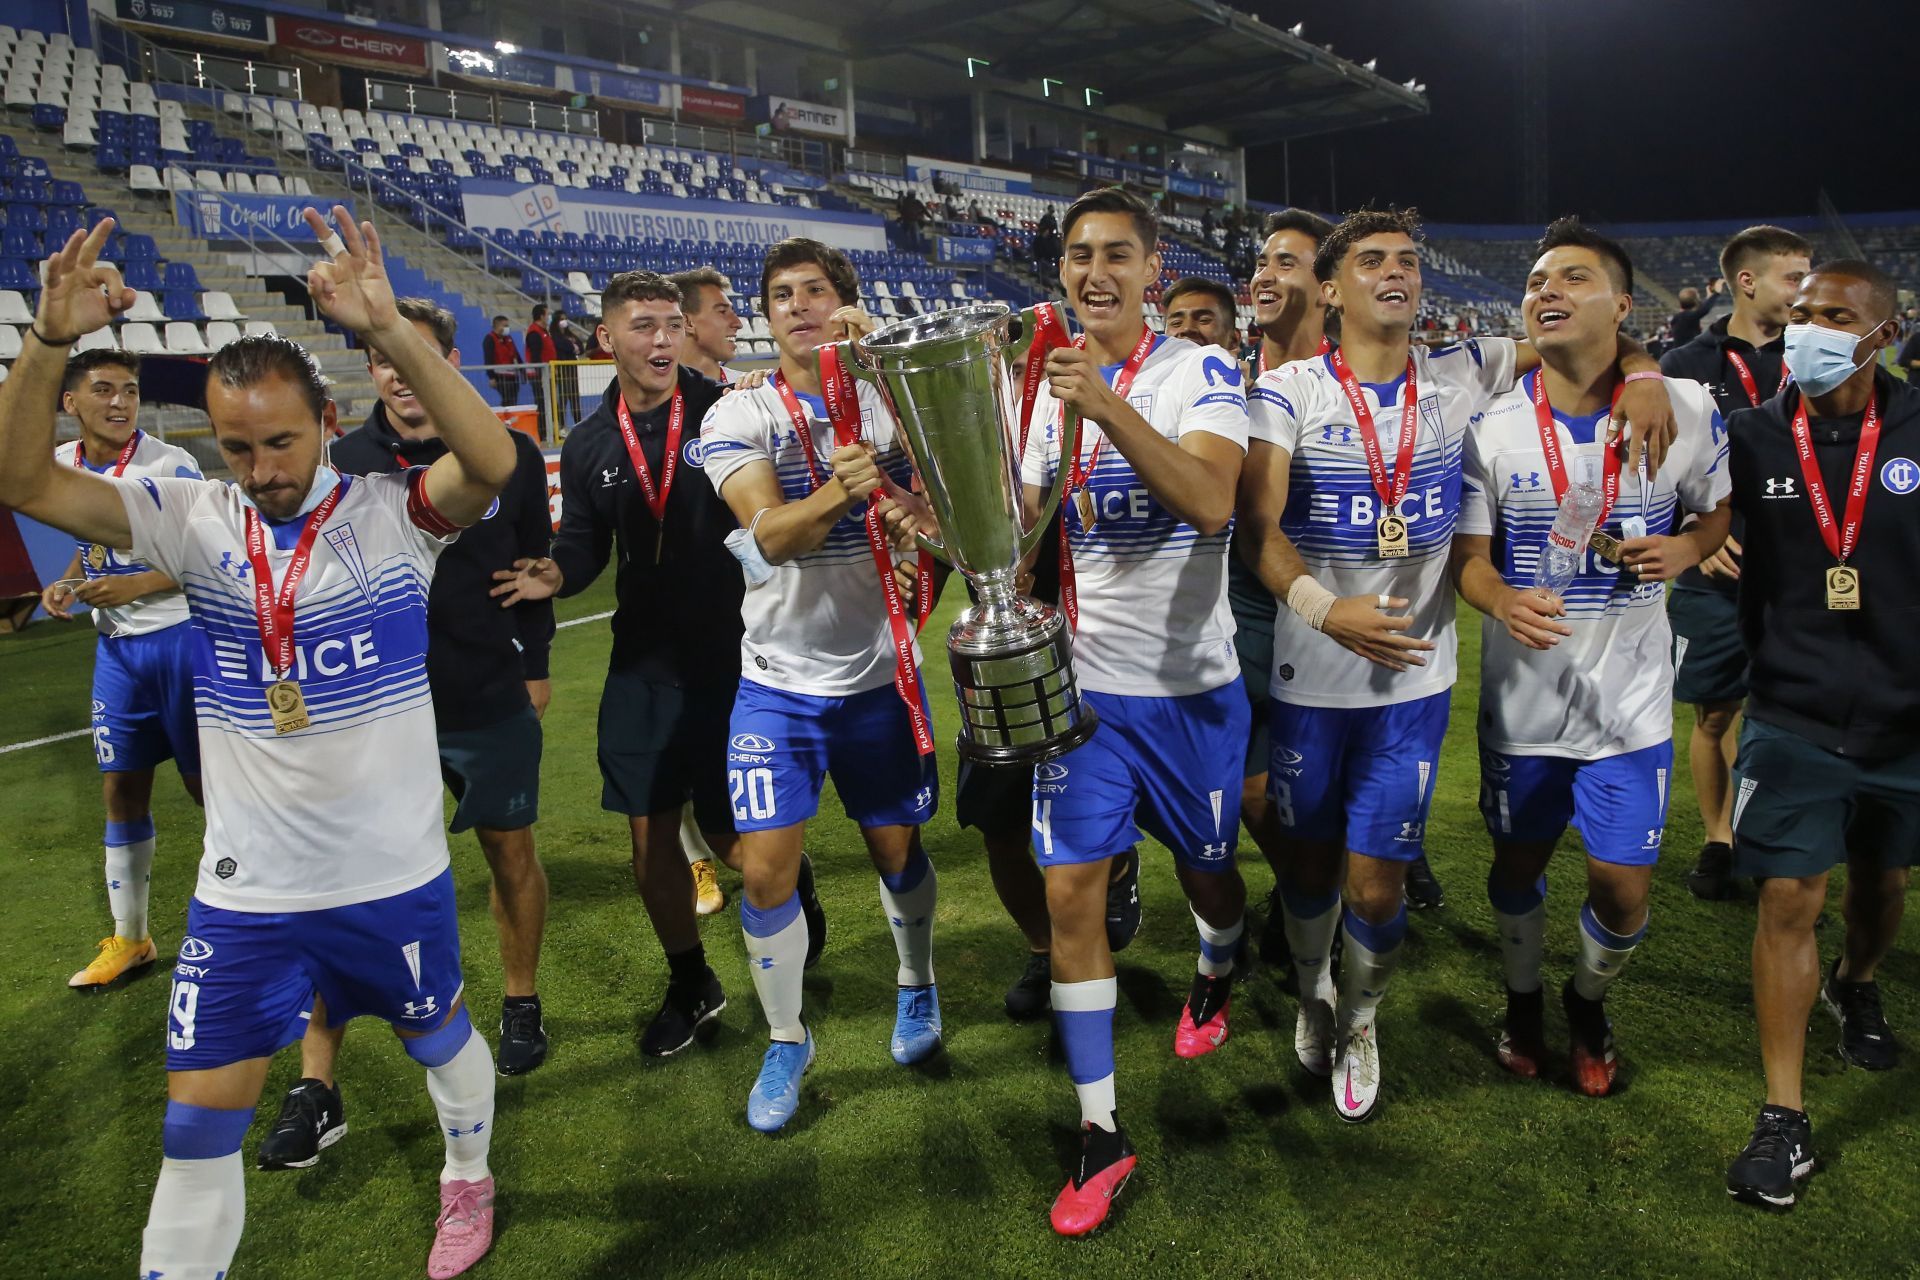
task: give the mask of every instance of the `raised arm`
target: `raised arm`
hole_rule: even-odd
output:
[[[339,242],[334,246],[328,224],[314,208],[304,214],[317,239],[336,251],[308,272],[308,285],[324,317],[362,337],[386,356],[430,415],[449,451],[431,466],[426,477],[426,497],[447,520],[462,527],[477,522],[512,477],[516,467],[515,448],[506,428],[463,375],[426,341],[415,326],[400,315],[384,265],[379,238],[370,221],[356,225],[342,205],[331,211]]]
[[[751,528],[761,553],[769,563],[782,564],[823,545],[832,527],[854,506],[882,487],[883,475],[866,446],[856,443],[839,448],[832,456],[833,473],[819,488],[798,501],[787,502],[771,462],[761,458],[744,464],[722,482],[721,494],[742,528]]]
[[[82,337],[107,325],[135,300],[115,267],[98,263],[99,254],[115,223],[105,217],[89,232],[75,231],[50,259],[34,322],[0,392],[0,503],[82,540],[120,548],[130,545],[131,531],[116,483],[78,468],[54,466],[53,455],[56,412],[70,347]]]

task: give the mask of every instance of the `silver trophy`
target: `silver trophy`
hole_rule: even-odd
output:
[[[1087,740],[1098,726],[1097,716],[1081,697],[1071,665],[1072,633],[1062,612],[1015,591],[1020,563],[1039,540],[1060,501],[1068,471],[1061,465],[1035,525],[1025,528],[1018,454],[1019,375],[1037,332],[1036,313],[1049,307],[1058,332],[1066,332],[1059,303],[1045,303],[1017,315],[1003,302],[962,307],[888,323],[854,343],[840,343],[842,368],[878,386],[894,417],[939,525],[940,541],[921,538],[927,549],[965,576],[976,598],[949,629],[948,648],[962,716],[958,745],[961,757],[986,764],[1030,764],[1063,754]],[[1064,414],[1061,458],[1075,457],[1079,420]]]

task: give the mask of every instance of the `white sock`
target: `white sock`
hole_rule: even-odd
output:
[[[139,1263],[142,1276],[155,1276],[170,1280],[222,1280],[230,1266],[244,1226],[245,1210],[242,1156],[238,1151],[209,1159],[164,1158],[153,1195]]]
[[[804,965],[809,939],[806,921],[797,893],[785,903],[764,913],[743,899],[741,917],[752,979],[773,1039],[799,1044],[807,1038],[801,1015]]]
[[[1403,906],[1395,919],[1382,926],[1371,926],[1348,911],[1342,921],[1344,944],[1341,970],[1338,981],[1337,1030],[1342,1037],[1358,1025],[1370,1025],[1400,956],[1406,926],[1405,911]],[[1355,934],[1365,934],[1379,949],[1370,946]]]
[[[689,864],[713,860],[715,856],[696,823],[691,806],[685,806],[682,811],[680,830],[681,843]]]
[[[1201,946],[1197,972],[1203,975],[1220,976],[1233,972],[1234,962],[1244,930],[1244,915],[1224,930],[1211,925],[1199,915],[1197,911],[1193,911]]]
[[[894,937],[899,963],[897,982],[902,987],[927,986],[935,981],[932,960],[932,933],[937,893],[935,871],[925,852],[916,843],[903,870],[895,876],[879,876],[879,897]]]
[[[440,1181],[480,1181],[490,1176],[488,1158],[494,1118],[495,1074],[492,1056],[478,1030],[471,1030],[468,1040],[454,1057],[439,1067],[427,1068],[427,1089],[435,1106],[446,1147],[446,1158]]]
[[[116,936],[137,941],[149,937],[149,902],[150,874],[155,852],[155,838],[150,834],[144,838],[121,845],[105,844],[105,879]]]
[[[1115,1075],[1110,1073],[1100,1079],[1087,1084],[1076,1084],[1075,1089],[1080,1106],[1082,1123],[1094,1125],[1112,1133],[1117,1129]]]
[[[1599,1001],[1624,968],[1646,931],[1646,920],[1632,936],[1615,935],[1597,921],[1589,901],[1583,904],[1580,919],[1578,955],[1573,980],[1576,992],[1587,1001]]]
[[[1503,888],[1490,875],[1487,890],[1498,928],[1505,972],[1505,984],[1510,991],[1523,994],[1535,992],[1541,989],[1546,919],[1544,875],[1535,885],[1519,891]]]
[[[1330,961],[1333,940],[1340,921],[1340,902],[1337,894],[1322,912],[1310,917],[1295,915],[1294,904],[1283,890],[1282,899],[1284,931],[1295,966],[1300,998],[1304,1001],[1319,999],[1331,1005],[1335,997]]]

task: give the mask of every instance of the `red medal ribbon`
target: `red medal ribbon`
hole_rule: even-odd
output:
[[[1112,384],[1114,392],[1124,401],[1145,360],[1155,347],[1157,335],[1143,323],[1141,335],[1131,354],[1117,373]],[[1077,627],[1077,590],[1070,541],[1063,528],[1059,542],[1059,588],[1062,605],[1066,612],[1070,628]],[[1106,439],[1104,435],[1095,444],[1083,467],[1076,442],[1076,457],[1061,460],[1068,468],[1068,482],[1062,494],[1063,504],[1090,481]],[[1086,339],[1084,333],[1072,343],[1075,348],[1084,350]],[[1081,532],[1086,534],[1092,531],[1084,527]]]
[[[274,593],[264,525],[257,510],[249,506],[245,511],[245,544],[253,575],[256,618],[265,653],[276,678],[284,679],[294,669],[295,653],[294,645],[295,595],[299,583],[308,568],[316,536],[347,488],[344,478],[306,517],[277,597]]]
[[[1800,399],[1792,424],[1793,438],[1819,532],[1829,550],[1842,565],[1849,559],[1858,544],[1880,431],[1876,391],[1870,398],[1862,421],[1860,437],[1848,492],[1843,525],[1836,525],[1833,508],[1814,451],[1804,394]]]
[[[1048,305],[1037,310],[1034,320],[1035,334],[1024,365],[1018,425],[1018,448],[1024,456],[1033,410],[1044,374],[1045,359],[1052,350],[1070,345],[1055,308]]]
[[[1758,407],[1762,402],[1756,380],[1747,362],[1737,353],[1731,350],[1725,350],[1725,356],[1732,365],[1752,406]],[[1791,374],[1783,364],[1780,378],[1776,393],[1785,388],[1791,380]]]
[[[116,478],[122,477],[134,454],[142,437],[142,432],[135,428],[122,448],[115,463],[108,474]],[[76,450],[74,456],[74,465],[78,468],[86,469],[84,437],[76,442]]]
[[[917,752],[921,756],[931,755],[935,749],[913,652],[915,634],[907,625],[905,604],[894,575],[892,551],[878,506],[870,497],[866,504],[865,523],[869,544],[878,570],[895,658],[894,685],[908,713]],[[822,397],[838,448],[858,441],[860,418],[854,380],[841,369],[838,350],[828,345],[819,349]],[[771,380],[785,407],[805,455],[809,476],[815,490],[822,485],[808,414],[782,373],[776,373]],[[921,553],[921,597],[931,597],[931,574],[927,554]],[[921,607],[920,620],[924,622],[927,607]]]
[[[683,394],[676,381],[670,408],[661,480],[657,490],[629,410],[622,395],[616,400],[616,417],[625,446],[649,510],[658,524],[663,524],[666,506],[676,474],[685,417]]]
[[[1414,357],[1409,353],[1402,400],[1400,428],[1394,474],[1389,477],[1373,416],[1359,382],[1347,365],[1341,352],[1337,349],[1328,353],[1331,365],[1346,395],[1358,426],[1374,489],[1382,504],[1380,517],[1396,513],[1410,485],[1418,421],[1417,369]]]
[[[1537,369],[1533,374],[1532,396],[1540,440],[1557,505],[1563,501],[1569,484],[1568,475],[1560,445],[1559,434],[1545,390],[1543,372]],[[1603,527],[1618,498],[1622,460],[1620,450],[1609,442],[1604,449],[1602,471],[1602,505],[1596,528]],[[1612,395],[1611,405],[1616,407],[1625,384],[1616,382]]]

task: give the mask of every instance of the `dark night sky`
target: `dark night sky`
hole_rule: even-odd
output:
[[[1814,214],[1819,188],[1825,187],[1842,212],[1920,209],[1920,0],[1451,0],[1442,6],[1405,0],[1346,0],[1337,7],[1290,0],[1235,0],[1274,26],[1306,21],[1305,38],[1359,62],[1378,56],[1380,72],[1400,82],[1413,75],[1428,85],[1432,113],[1424,118],[1297,142],[1291,146],[1292,200],[1313,207],[1350,209],[1365,203],[1415,203],[1431,221],[1521,221],[1519,6],[1539,4],[1547,73],[1549,210],[1605,221]],[[1250,191],[1256,199],[1283,201],[1280,147],[1249,150]]]

